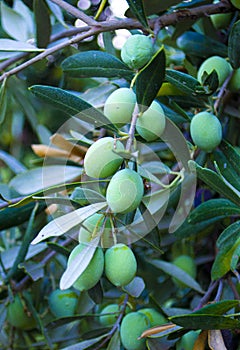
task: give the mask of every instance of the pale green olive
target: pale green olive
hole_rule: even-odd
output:
[[[210,152],[217,147],[220,143],[222,139],[222,129],[221,124],[218,118],[214,115],[208,112],[203,112],[196,114],[192,119],[190,125],[190,132],[193,142],[201,149],[207,152]]]
[[[173,264],[180,268],[184,271],[190,276],[194,279],[196,278],[196,264],[193,258],[187,255],[181,255],[179,256],[173,260]],[[173,280],[176,285],[181,288],[187,287],[186,286],[182,281],[177,279],[178,278],[174,278]]]
[[[94,178],[104,178],[113,175],[117,170],[122,163],[123,162],[123,158],[114,152],[114,150],[119,151],[124,150],[124,145],[119,141],[111,137],[105,137],[98,140],[90,146],[85,156],[84,163],[84,168],[87,175]]]
[[[121,243],[119,243],[106,250],[105,255],[105,273],[110,282],[116,286],[124,286],[130,283],[136,275],[137,265],[136,259],[133,252],[129,247]]]
[[[138,69],[144,66],[151,58],[153,54],[153,46],[150,38],[144,35],[138,34],[129,37],[123,46],[121,52],[121,57],[124,63],[128,65],[130,68],[134,69]]]
[[[136,129],[139,135],[147,141],[149,142],[158,139],[162,134],[165,128],[166,122],[166,120],[164,112],[160,104],[155,101],[153,101],[149,108],[141,115],[138,117],[136,125]]]
[[[144,314],[148,317],[150,324],[151,327],[158,326],[162,324],[167,323],[167,321],[165,317],[156,310],[153,308],[144,308],[137,311]]]
[[[217,74],[219,82],[219,86],[221,86],[226,79],[230,73],[232,69],[230,64],[223,58],[219,56],[213,56],[208,58],[201,64],[201,65],[198,71],[198,73],[197,77],[200,82],[203,83],[203,75],[205,71],[209,76],[214,70],[215,70]]]
[[[77,305],[78,301],[78,297],[77,293],[70,289],[63,290],[57,289],[53,291],[52,291],[49,297],[48,301],[50,310],[54,316],[58,317],[62,317],[73,316],[75,312]]]
[[[36,327],[36,322],[34,318],[29,311],[26,306],[25,303],[21,297],[17,294],[14,298],[13,302],[9,302],[11,303],[7,306],[7,321],[14,327],[24,330],[30,330]]]

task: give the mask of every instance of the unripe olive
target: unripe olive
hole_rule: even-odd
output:
[[[228,85],[229,90],[233,92],[238,92],[240,89],[240,68],[239,68],[235,70],[232,76]]]
[[[123,46],[121,52],[121,57],[124,63],[128,65],[130,68],[134,69],[138,69],[144,66],[151,58],[153,54],[153,46],[150,38],[146,36],[140,34],[136,34],[129,37]]]
[[[114,124],[119,127],[123,126],[131,121],[132,116],[136,102],[136,96],[132,89],[126,88],[120,88],[116,90],[107,98],[107,99],[104,106],[104,113],[109,120]]]
[[[90,289],[90,288],[94,287],[101,277],[104,269],[104,255],[102,249],[102,248],[97,247],[91,260],[88,266],[78,278],[73,285],[76,289],[81,291]],[[86,244],[82,243],[81,243],[75,247],[72,251],[69,257],[68,261],[68,265],[70,264],[73,259],[79,255],[86,246]]]
[[[153,308],[145,308],[138,310],[138,312],[143,313],[149,320],[151,328],[152,327],[157,326],[163,324],[167,322],[166,318],[162,315],[156,310]]]
[[[53,291],[52,291],[49,297],[48,301],[50,310],[55,317],[62,317],[73,316],[75,312],[77,306],[78,300],[78,294],[70,289],[64,290],[57,289]]]
[[[101,314],[101,315],[99,318],[100,323],[104,326],[112,326],[116,321],[119,315],[120,311],[119,305],[117,304],[110,304],[108,305],[102,309]]]
[[[109,218],[105,218],[105,215],[96,213],[86,219],[83,223],[84,227],[82,226],[79,231],[78,239],[79,243],[87,243],[97,236],[101,235],[101,242],[103,247],[107,247],[112,246],[113,243],[112,230],[111,224]]]
[[[126,350],[144,350],[146,347],[145,343],[145,339],[138,339],[144,331],[150,327],[150,323],[147,317],[143,314],[139,312],[133,312],[128,314],[123,318],[120,329],[120,336],[122,344]]]
[[[234,7],[237,7],[235,8],[240,9],[240,0],[230,0],[230,1]]]
[[[135,276],[137,269],[137,264],[136,259],[132,250],[127,246],[125,244],[119,243],[106,250],[105,257],[105,273],[110,282],[116,286],[124,286],[128,284],[132,281]]]
[[[14,301],[10,303],[7,308],[7,319],[10,324],[14,327],[24,330],[30,330],[36,327],[36,322],[32,315],[31,315],[29,310],[27,309],[25,304],[18,294],[14,297]]]
[[[128,169],[124,169],[119,171],[112,177],[107,188],[106,195],[106,199],[109,206],[113,213],[127,213],[136,209],[139,205],[141,201],[143,196],[144,190],[143,182],[141,176],[136,172],[132,170]]]
[[[173,264],[180,268],[184,271],[194,279],[196,278],[196,264],[193,258],[187,255],[181,255],[179,256],[173,260]],[[182,282],[176,278],[173,279],[173,280],[178,287],[183,287],[183,289],[186,285]]]
[[[114,150],[124,150],[124,145],[119,141],[111,137],[105,137],[98,140],[90,146],[85,156],[84,163],[84,167],[87,175],[91,177],[98,178],[104,178],[113,175],[117,170],[123,161],[123,158],[114,152]]]
[[[207,152],[210,152],[219,145],[222,139],[222,128],[220,122],[216,116],[208,112],[204,112],[197,113],[192,119],[190,125],[190,131],[191,137],[194,143],[201,149]]]
[[[166,121],[164,112],[160,104],[155,101],[153,101],[149,108],[137,119],[136,125],[136,129],[139,135],[147,141],[153,141],[160,137],[162,134],[165,128]]]
[[[177,342],[176,346],[176,350],[192,350],[194,346],[194,344],[199,334],[199,332],[195,331],[191,331],[185,334],[181,337],[180,341]]]
[[[225,28],[229,25],[231,21],[232,15],[231,13],[227,13],[223,14],[214,14],[210,16],[212,22],[214,27],[217,29],[221,29]]]
[[[198,71],[198,73],[197,77],[200,82],[203,83],[203,74],[205,71],[208,75],[210,74],[215,70],[217,74],[219,82],[219,86],[221,86],[226,79],[230,73],[232,68],[231,67],[229,63],[223,58],[219,56],[214,56],[207,58],[201,65]]]

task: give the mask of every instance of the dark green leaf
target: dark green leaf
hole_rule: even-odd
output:
[[[239,169],[236,171],[234,167],[233,167],[231,163],[234,159],[228,158],[232,155],[226,155],[220,150],[218,149],[214,151],[214,158],[217,164],[217,167],[223,177],[234,187],[239,191],[240,191],[240,186]],[[240,163],[240,156],[239,158],[239,165]],[[236,154],[237,156],[237,152],[235,150]]]
[[[177,4],[182,1],[176,0],[161,1],[157,0],[143,0],[144,8],[145,6],[145,11],[147,15],[153,14],[165,11],[166,10],[172,6]],[[126,14],[127,16],[132,17],[131,11],[129,9]]]
[[[35,205],[35,203],[29,203],[29,204],[22,206],[18,208],[8,208],[0,210],[0,230],[6,229],[12,227],[17,226],[23,223],[28,220]],[[38,213],[42,212],[45,208],[47,204],[43,203],[38,207]]]
[[[234,69],[236,69],[240,67],[240,58],[239,54],[240,46],[240,20],[239,20],[232,26],[228,41],[228,56],[231,64]]]
[[[228,164],[230,164],[234,171],[240,176],[240,166],[239,168],[240,160],[240,153],[232,146],[227,142],[224,140],[223,140],[220,145],[219,147],[227,159],[228,160]]]
[[[50,241],[51,242],[47,242],[48,247],[54,251],[64,256],[68,257],[70,253],[70,251],[66,248],[65,247],[58,244],[54,242]]]
[[[165,53],[163,47],[161,47],[144,68],[140,70],[137,76],[136,81],[136,92],[137,102],[140,107],[140,111],[144,111],[146,108],[150,106],[153,100],[155,99],[164,79],[165,73]]]
[[[227,46],[220,42],[197,32],[192,31],[188,31],[183,34],[177,39],[177,43],[178,47],[182,50],[188,55],[192,55],[197,56],[202,58],[206,58],[211,56],[214,55],[218,55],[224,57],[228,56],[227,55]]]
[[[124,63],[112,55],[105,52],[97,51],[87,51],[78,53],[67,58],[62,62],[62,70],[70,76],[77,77],[119,77],[131,80],[133,76],[133,71],[128,68]]]
[[[70,116],[74,116],[85,121],[86,122],[90,123],[96,127],[104,127],[111,130],[116,132],[117,128],[98,110],[88,103],[75,95],[71,93],[59,88],[41,85],[34,85],[29,88],[32,93],[46,102],[51,104],[55,107],[70,115]]]
[[[145,28],[148,28],[148,24],[144,9],[143,2],[142,0],[127,0],[127,2],[132,13],[139,21]]]
[[[50,40],[51,28],[50,17],[49,13],[48,8],[44,0],[34,0],[33,3],[33,8],[35,17],[36,29],[36,36],[37,46],[40,48],[46,48],[48,45]]]
[[[98,337],[87,340],[82,341],[73,345],[72,345],[62,348],[62,350],[83,350],[88,349],[95,344],[99,342],[108,336],[108,334],[104,334]]]
[[[108,345],[107,350],[120,350],[121,347],[120,336],[119,330],[117,330],[111,338],[111,339]]]
[[[199,82],[199,81],[190,75],[179,71],[168,69],[166,71],[166,80],[177,87],[177,88],[186,93],[191,95],[204,94],[205,94],[205,90],[204,89]]]
[[[223,180],[220,175],[219,175],[215,172],[209,169],[201,167],[197,163],[193,161],[189,161],[189,167],[195,167],[196,169],[198,178],[202,180],[205,183],[210,186],[211,189],[221,194],[225,197],[227,198],[237,205],[239,205],[239,197],[236,192],[231,189]]]
[[[195,330],[199,329],[203,330],[220,329],[238,329],[240,326],[240,321],[224,316],[213,315],[203,314],[200,315],[196,314],[190,314],[186,315],[170,317],[170,320],[174,323],[183,327],[186,329],[190,329]]]
[[[205,202],[204,202],[194,209],[191,213],[188,219],[190,223],[195,224],[218,216],[225,217],[237,215],[239,216],[240,214],[240,207],[235,205],[230,201],[226,199],[211,199]]]
[[[217,246],[219,249],[224,245],[225,245],[229,244],[230,246],[234,244],[237,238],[238,239],[240,236],[240,221],[237,221],[226,228],[217,239]]]
[[[240,301],[236,300],[222,300],[220,301],[211,303],[192,313],[190,314],[193,315],[205,314],[216,315],[222,315],[231,309],[237,307],[240,303]]]

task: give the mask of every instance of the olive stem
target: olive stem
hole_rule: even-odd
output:
[[[131,151],[131,148],[133,143],[135,131],[137,119],[138,118],[139,110],[138,104],[136,102],[135,107],[133,113],[130,127],[129,132],[129,137],[126,146],[126,151]]]

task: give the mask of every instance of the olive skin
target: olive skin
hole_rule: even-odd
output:
[[[24,330],[30,330],[36,328],[36,322],[34,318],[26,308],[26,306],[20,296],[17,293],[14,298],[13,302],[10,303],[7,307],[7,319],[8,321],[13,327]]]
[[[132,281],[136,274],[137,268],[137,264],[136,259],[133,252],[129,247],[121,243],[119,243],[107,249],[105,253],[105,272],[106,276],[110,282],[114,285],[118,287],[127,285]]]
[[[159,138],[162,134],[165,128],[166,122],[166,120],[164,112],[160,104],[155,101],[153,101],[149,108],[140,116],[138,118],[136,124],[136,129],[139,135],[147,141],[153,141]]]
[[[135,171],[128,169],[124,169],[117,172],[111,179],[107,188],[106,195],[106,199],[109,206],[113,213],[127,213],[132,211],[136,209],[139,205],[142,199],[144,192],[144,188],[142,179],[140,175]]]
[[[124,317],[121,324],[120,331],[120,335],[121,341],[123,345],[126,350],[142,350],[146,349],[145,340],[146,339],[138,339],[141,335],[146,329],[150,328],[150,323],[147,317],[143,314],[139,312],[131,312]]]
[[[151,328],[152,327],[157,326],[162,324],[167,323],[167,322],[166,318],[153,308],[144,308],[139,310],[138,311],[138,312],[143,313],[149,320]]]
[[[136,34],[129,37],[123,46],[121,52],[121,57],[124,63],[130,67],[131,68],[136,70],[144,66],[151,58],[153,54],[153,46],[150,38],[146,36],[140,34]]]
[[[234,7],[237,7],[235,8],[240,9],[240,0],[230,0],[230,1]]]
[[[49,294],[49,299],[48,301],[50,310],[52,314],[56,317],[62,317],[73,316],[75,312],[77,306],[78,300],[78,294],[70,289],[64,290],[57,289],[53,291],[52,291],[50,295]]]
[[[117,154],[113,152],[114,149],[119,150],[124,150],[124,145],[119,141],[111,137],[105,137],[98,140],[90,146],[85,156],[84,161],[84,168],[87,175],[94,178],[103,178],[108,177],[114,174],[122,163],[123,162],[123,158]]]
[[[136,102],[136,96],[132,89],[128,88],[120,88],[116,90],[107,98],[107,99],[104,106],[104,113],[109,120],[114,124],[119,127],[120,127],[128,123],[130,123]]]
[[[207,58],[201,65],[198,71],[198,73],[197,77],[200,82],[203,83],[203,74],[205,71],[208,75],[210,74],[215,70],[217,74],[219,82],[219,86],[221,86],[231,72],[232,69],[230,64],[223,58],[219,56],[214,56]]]
[[[193,278],[195,279],[196,277],[196,265],[194,259],[187,255],[180,255],[173,260],[173,264],[178,267],[180,268]],[[181,288],[187,287],[186,286],[186,285],[178,279],[174,278],[173,280],[176,285]]]
[[[86,268],[78,278],[73,285],[74,288],[81,291],[87,290],[95,286],[100,279],[103,273],[104,267],[104,255],[102,249],[103,248],[97,247],[91,260],[89,264]],[[87,244],[81,243],[75,247],[72,251],[68,259],[68,266],[74,258],[81,253],[84,248]]]
[[[222,139],[222,127],[220,122],[216,116],[208,112],[203,112],[196,114],[192,119],[190,125],[190,134],[193,141],[195,145],[196,145],[201,149],[207,152],[213,151],[220,143]]]
[[[116,321],[119,315],[120,311],[119,305],[117,304],[110,304],[106,306],[102,309],[99,319],[99,322],[104,326],[113,326]],[[109,315],[106,314],[110,313],[109,314]]]
[[[177,342],[176,346],[176,350],[192,350],[195,342],[199,334],[200,333],[195,331],[191,331],[185,334],[181,337],[180,341]]]
[[[232,76],[229,82],[228,87],[231,92],[238,92],[240,89],[240,68],[239,68],[234,71]]]

